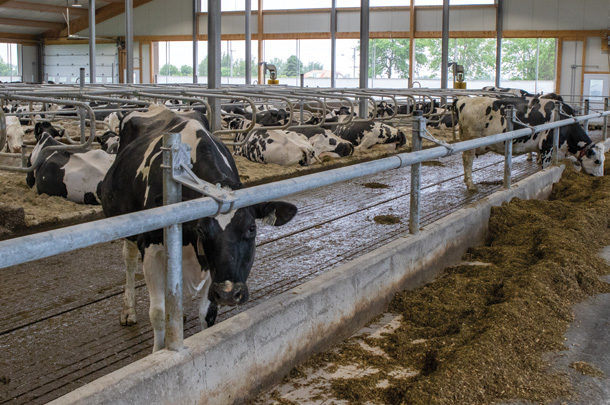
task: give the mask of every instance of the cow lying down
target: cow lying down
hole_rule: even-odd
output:
[[[456,109],[459,121],[460,139],[467,140],[499,133],[507,132],[507,121],[504,114],[508,105],[515,107],[518,120],[530,126],[540,125],[555,120],[555,106],[558,101],[556,96],[542,96],[515,98],[463,97],[456,100]],[[605,147],[602,142],[594,144],[580,124],[574,124],[561,127],[559,139],[559,159],[569,158],[582,168],[583,172],[596,176],[603,176]],[[538,152],[539,162],[543,168],[550,166],[552,159],[552,131],[545,131],[532,135],[527,135],[513,140],[513,154],[517,155],[532,152]],[[477,189],[472,180],[472,166],[474,157],[491,151],[500,154],[504,154],[504,145],[501,143],[463,153],[464,179],[469,191],[476,191]],[[562,114],[561,120],[573,115],[573,110],[568,104],[562,104],[562,108],[566,115]],[[514,129],[524,128],[522,124],[514,123]]]
[[[146,112],[134,112],[124,118],[121,127],[121,150],[102,183],[100,193],[104,214],[109,217],[156,207],[163,204],[162,159],[162,138],[165,133],[180,133],[182,142],[191,146],[190,157],[193,172],[201,179],[228,189],[240,189],[242,185],[233,157],[225,145],[208,131],[202,116],[198,112],[180,113],[155,104]],[[262,219],[265,224],[280,226],[291,220],[298,210],[293,204],[275,201],[258,204],[183,224],[182,270],[186,298],[198,298],[201,326],[205,328],[214,324],[219,305],[238,305],[247,302],[249,294],[246,282],[254,260],[257,226],[254,219]],[[127,325],[136,323],[135,300],[135,273],[139,254],[142,258],[142,265],[150,300],[149,314],[154,333],[154,351],[163,349],[165,341],[165,255],[162,229],[128,238],[124,246],[124,257],[127,269],[123,311],[121,315],[121,323]],[[201,194],[183,187],[182,200],[200,198]]]
[[[354,148],[352,144],[338,137],[329,130],[320,128],[276,129],[270,130],[257,126],[244,145],[235,147],[235,155],[243,156],[254,162],[263,163],[272,163],[285,166],[296,165],[306,166],[323,158],[338,158],[353,155]],[[228,127],[232,129],[242,129],[250,125],[250,121],[239,118],[232,118],[228,123]],[[246,133],[238,133],[235,137],[236,143],[246,138]]]
[[[80,152],[49,150],[48,146],[64,145],[45,132],[40,135],[40,138],[28,159],[27,166],[30,167],[40,156],[42,161],[33,172],[28,172],[26,179],[27,185],[31,188],[35,186],[37,193],[63,197],[76,203],[99,205],[100,201],[98,195],[99,186],[106,173],[114,161],[115,155],[111,155],[101,150],[92,150],[85,152]]]
[[[406,142],[406,136],[402,131],[389,125],[378,122],[353,122],[346,125],[339,126],[335,129],[334,133],[341,138],[350,142],[359,149],[369,149],[376,145],[390,145],[396,148],[403,146]]]

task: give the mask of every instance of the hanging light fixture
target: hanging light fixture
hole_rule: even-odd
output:
[[[78,0],[73,0],[73,2],[72,7],[81,8],[84,6],[78,2],[80,1]]]

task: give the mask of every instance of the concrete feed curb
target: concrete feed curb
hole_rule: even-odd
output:
[[[481,242],[485,236],[491,208],[514,198],[547,198],[554,183],[560,179],[563,169],[561,165],[541,171],[515,184],[513,188],[495,193],[428,226],[417,235],[406,235],[349,263],[343,265],[291,290],[272,298],[213,327],[185,340],[185,349],[177,353],[162,350],[88,384],[56,400],[51,404],[131,404],[136,403],[157,404],[232,403],[246,399],[279,379],[296,364],[313,353],[352,334],[380,312],[396,291],[407,288],[414,288],[431,279],[442,269],[459,261],[466,249]]]

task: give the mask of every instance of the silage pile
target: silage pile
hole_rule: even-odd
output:
[[[596,253],[610,242],[610,177],[594,178],[567,168],[559,184],[555,185],[549,201],[516,200],[493,209],[489,225],[489,236],[485,245],[470,250],[464,259],[471,263],[450,268],[435,281],[417,290],[398,293],[389,306],[390,312],[402,315],[402,323],[398,329],[379,338],[364,338],[367,345],[382,349],[388,356],[381,356],[363,348],[356,338],[346,342],[339,349],[318,355],[299,368],[354,364],[362,369],[377,370],[359,378],[339,378],[331,381],[330,389],[335,397],[355,403],[422,404],[485,404],[518,399],[543,403],[570,395],[571,387],[566,374],[553,369],[544,360],[545,353],[564,349],[564,334],[572,317],[572,305],[592,295],[610,291],[610,285],[601,281],[599,277],[610,272],[610,268]],[[396,370],[415,370],[414,376],[402,377]]]

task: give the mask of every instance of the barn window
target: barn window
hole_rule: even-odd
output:
[[[0,43],[0,82],[11,82],[22,81],[21,70],[20,45],[13,43]]]
[[[502,43],[502,86],[520,88],[532,92],[553,92],[555,87],[554,83],[556,60],[556,39],[552,38],[505,38]]]

